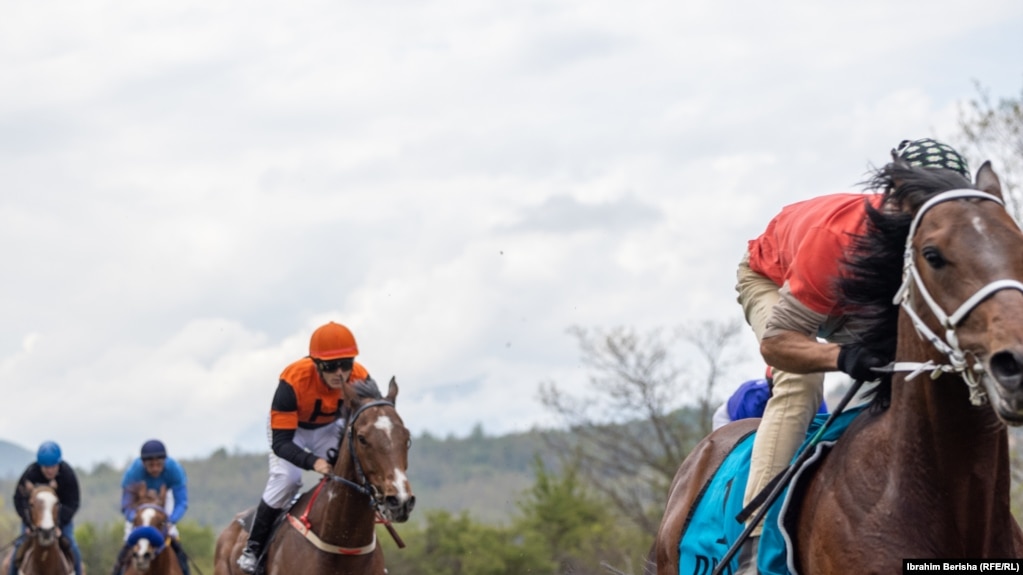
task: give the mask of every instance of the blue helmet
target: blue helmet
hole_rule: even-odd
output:
[[[164,445],[161,441],[153,439],[145,442],[141,449],[141,458],[144,460],[149,459],[166,458],[166,450]]]
[[[62,458],[61,450],[58,444],[52,441],[46,441],[39,446],[37,453],[37,464],[43,467],[48,467],[56,465],[60,463]]]

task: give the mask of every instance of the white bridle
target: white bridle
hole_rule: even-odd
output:
[[[973,405],[983,405],[987,400],[987,395],[978,380],[986,372],[983,363],[977,358],[971,367],[964,351],[960,348],[955,328],[967,315],[985,299],[995,292],[1006,289],[1014,289],[1023,292],[1023,282],[1007,279],[995,280],[980,289],[964,302],[950,315],[945,313],[927,290],[914,263],[912,243],[916,230],[923,216],[930,208],[944,201],[971,198],[993,201],[1004,206],[1001,198],[973,189],[955,189],[938,194],[929,200],[917,211],[908,233],[904,255],[903,281],[892,302],[900,306],[911,319],[919,336],[928,341],[948,358],[949,364],[937,363],[931,360],[924,362],[895,362],[884,371],[905,371],[912,372],[905,377],[909,381],[921,373],[930,371],[932,380],[945,373],[960,373],[970,390],[970,400]],[[929,328],[912,308],[910,287],[913,282],[917,286],[917,291],[945,331],[945,339],[940,338]]]

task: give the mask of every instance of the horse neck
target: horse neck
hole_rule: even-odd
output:
[[[893,378],[891,404],[885,416],[888,426],[892,464],[921,479],[909,495],[916,495],[928,500],[931,505],[944,505],[961,518],[983,514],[993,521],[997,515],[1007,513],[1010,485],[1007,431],[989,405],[973,406],[969,400],[969,391],[963,378],[948,373],[933,381],[928,373],[923,373],[908,382],[901,373]],[[897,361],[922,362],[930,359],[940,363],[947,363],[947,359],[918,337],[910,322],[903,316],[900,326],[901,333],[911,334],[900,338],[896,355]],[[960,525],[977,525],[964,520]]]
[[[349,485],[342,482],[327,480],[321,491],[313,502],[309,517],[317,532],[321,538],[335,545],[357,547],[367,544],[371,538],[375,527],[375,511],[369,504],[367,497]],[[337,463],[333,469],[334,475],[355,483],[360,483],[356,467],[350,454],[347,437],[340,443]]]
[[[41,573],[60,573],[66,564],[66,559],[58,541],[50,545],[41,545],[35,537],[25,544],[33,546],[27,550],[22,562],[21,570],[28,574]]]

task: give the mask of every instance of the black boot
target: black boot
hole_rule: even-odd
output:
[[[255,573],[261,558],[261,554],[275,522],[281,511],[270,506],[261,500],[257,508],[245,550],[238,560],[238,564],[242,571],[249,573]]]
[[[170,544],[175,553],[180,565],[183,575],[190,575],[190,571],[188,561],[188,557],[180,543],[176,538],[170,538]]]

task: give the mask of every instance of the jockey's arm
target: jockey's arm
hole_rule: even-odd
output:
[[[65,462],[61,462],[61,468],[58,478],[57,494],[60,502],[59,522],[61,526],[66,525],[71,522],[80,505],[80,489],[77,477],[72,467]]]
[[[801,374],[836,371],[840,346],[836,344],[820,342],[814,337],[792,331],[779,331],[770,337],[765,337],[761,342],[760,350],[765,361],[770,365],[782,371]]]
[[[829,316],[811,309],[790,291],[788,282],[778,292],[779,299],[771,309],[760,343],[760,352],[767,364],[782,371],[799,374],[836,371],[839,348],[837,344],[820,342],[817,338],[818,330],[829,321]]]
[[[173,510],[171,516],[167,519],[173,524],[177,524],[186,512],[188,507],[188,500],[187,477],[183,467],[175,461],[173,466],[173,470],[168,484],[173,494]],[[172,461],[168,459],[168,464]]]

